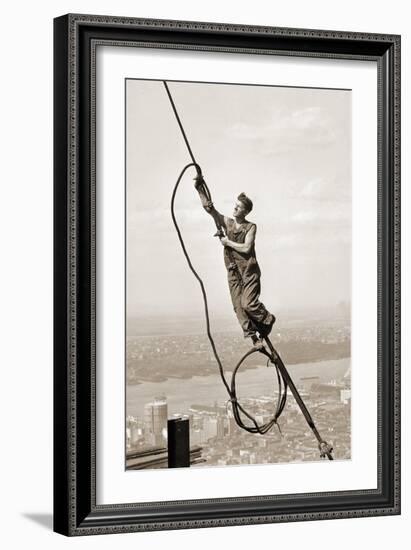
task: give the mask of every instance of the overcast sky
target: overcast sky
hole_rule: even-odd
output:
[[[196,159],[201,166],[215,204],[220,211],[231,216],[235,199],[242,190],[253,199],[254,209],[247,219],[257,224],[256,253],[262,272],[262,300],[270,311],[288,308],[333,307],[340,301],[350,301],[351,289],[351,91],[171,82],[169,86]],[[170,211],[171,194],[179,173],[190,159],[162,82],[128,80],[126,109],[127,263],[127,316],[154,315],[202,315],[203,309],[200,288],[187,266],[173,226]],[[213,235],[215,228],[212,220],[203,210],[193,186],[194,171],[190,171],[182,181],[176,200],[176,213],[193,262],[206,283],[211,309],[215,315],[232,315],[221,244]]]

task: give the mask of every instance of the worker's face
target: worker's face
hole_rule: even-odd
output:
[[[245,217],[247,212],[245,207],[243,203],[241,201],[237,200],[236,201],[234,207],[233,214],[235,217],[240,216]]]

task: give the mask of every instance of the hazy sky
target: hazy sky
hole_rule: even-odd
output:
[[[351,288],[351,91],[170,82],[169,86],[197,161],[200,165],[218,210],[231,216],[235,199],[242,190],[252,198],[255,207],[247,219],[257,224],[256,253],[262,272],[262,300],[271,311],[287,308],[333,307],[341,300],[350,300]],[[202,315],[203,309],[200,288],[187,266],[173,226],[170,211],[171,194],[179,173],[190,159],[162,82],[128,80],[126,113],[127,131],[127,315]],[[215,228],[213,221],[202,208],[193,185],[194,169],[182,179],[176,200],[176,214],[194,264],[203,278],[209,295],[210,309],[217,315],[233,315],[228,289],[221,245],[213,235]]]

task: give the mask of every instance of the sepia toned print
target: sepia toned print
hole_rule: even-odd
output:
[[[126,80],[126,378],[126,466],[130,469],[168,467],[171,429],[184,425],[189,433],[189,467],[316,461],[322,457],[341,461],[351,457],[351,351],[351,91],[226,84]]]

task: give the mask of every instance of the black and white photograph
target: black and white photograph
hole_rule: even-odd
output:
[[[126,315],[125,324],[126,360],[125,461],[127,470],[179,467],[204,468],[351,459],[351,283],[352,261],[352,93],[350,89],[273,86],[218,82],[125,79],[125,153]]]
[[[411,85],[411,34],[406,2],[375,3],[346,0],[340,8],[325,0],[281,2],[194,2],[190,0],[109,0],[5,3],[2,39],[3,235],[2,303],[2,548],[67,550],[70,538],[76,549],[249,550],[259,546],[312,550],[325,546],[338,550],[406,548],[411,524],[409,469],[411,409],[408,396],[410,294],[411,191],[406,183],[411,117],[407,102]]]

